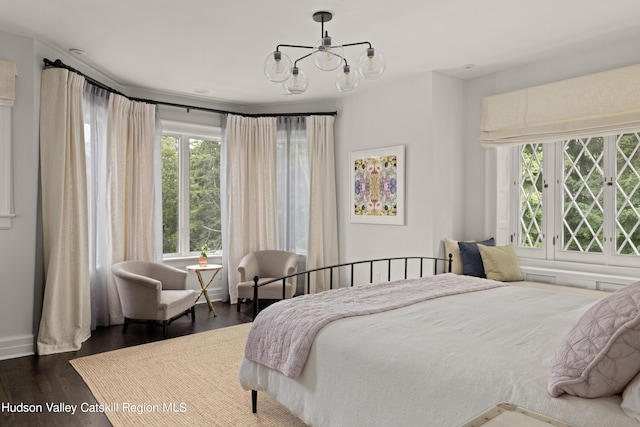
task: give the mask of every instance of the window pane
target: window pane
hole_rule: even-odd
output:
[[[178,253],[178,212],[179,158],[178,149],[179,139],[171,136],[162,136],[162,206],[163,228],[163,253]]]
[[[616,144],[616,253],[624,255],[640,255],[640,146],[638,133],[619,135]]]
[[[297,124],[297,126],[281,126],[278,131],[277,148],[278,224],[278,248],[300,254],[306,254],[308,247],[308,229],[310,194],[309,160],[308,145],[306,139],[306,128]]]
[[[542,242],[543,198],[542,196],[543,184],[543,148],[542,144],[527,144],[520,149],[520,162],[521,170],[519,191],[520,193],[520,237],[519,246],[525,248],[542,248]]]
[[[603,222],[604,174],[603,170],[604,160],[604,140],[601,136],[593,138],[574,139],[563,142],[563,250],[568,251],[603,253]]]
[[[220,158],[221,146],[219,141],[213,141],[198,139],[189,139],[189,148],[190,186],[189,184],[190,228],[189,248],[192,252],[199,251],[202,246],[206,244],[210,250],[218,250],[222,249],[220,194]]]

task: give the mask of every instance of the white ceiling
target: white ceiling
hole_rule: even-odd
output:
[[[324,26],[331,36],[342,43],[369,41],[384,55],[387,65],[386,73],[377,81],[364,81],[358,90],[432,70],[440,70],[465,78],[519,65],[544,57],[640,36],[640,0],[587,1],[583,0],[376,0],[296,0],[0,0],[0,31],[31,37],[62,50],[81,49],[87,54],[79,59],[124,87],[134,87],[248,105],[320,100],[340,96],[333,84],[336,72],[322,72],[314,68],[310,59],[298,63],[309,75],[310,87],[304,95],[285,97],[280,85],[267,81],[262,72],[263,59],[279,44],[313,45],[320,37],[320,25],[312,20],[312,13],[323,9],[334,13],[333,20]],[[345,48],[347,59],[354,64],[362,47]],[[301,51],[282,49],[294,59]],[[477,64],[471,71],[461,68],[467,64]],[[207,90],[206,95],[197,94],[195,90]]]

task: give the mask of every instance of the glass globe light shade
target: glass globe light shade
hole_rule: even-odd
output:
[[[337,76],[336,85],[337,89],[341,92],[347,92],[355,89],[358,85],[360,79],[358,73],[355,71],[351,71],[350,66],[346,65],[342,69]]]
[[[376,79],[382,75],[386,67],[384,60],[381,54],[376,51],[372,48],[368,48],[360,57],[358,64],[358,72],[366,79]]]
[[[303,71],[298,69],[297,67],[293,67],[290,77],[283,83],[283,87],[286,93],[294,95],[304,93],[308,87],[308,80],[306,75]]]
[[[343,64],[343,47],[331,37],[325,36],[314,45],[312,57],[316,66],[323,71],[330,71],[338,69]]]
[[[265,58],[264,65],[264,72],[266,77],[273,82],[283,82],[288,79],[291,74],[292,62],[290,58],[285,54],[279,51],[274,51]]]

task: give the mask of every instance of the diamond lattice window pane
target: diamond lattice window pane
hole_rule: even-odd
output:
[[[616,253],[624,255],[640,255],[640,138],[637,132],[618,136],[616,144]]]
[[[563,142],[563,159],[564,163],[563,184],[563,250],[568,251],[575,251],[599,253],[603,252],[604,178],[603,166],[604,162],[604,140],[601,136],[593,138],[574,139]]]
[[[538,248],[542,247],[542,231],[543,205],[542,188],[543,190],[543,148],[541,144],[527,144],[520,149],[520,165],[521,171],[519,187],[520,199],[520,210],[519,214],[520,226],[520,233],[519,246],[527,248]]]

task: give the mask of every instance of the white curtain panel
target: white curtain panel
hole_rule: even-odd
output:
[[[336,193],[334,145],[334,126],[335,116],[308,116],[306,125],[309,148],[310,174],[310,206],[307,269],[312,269],[337,264],[339,259]],[[315,274],[315,280],[311,280],[311,293],[320,292],[329,288],[329,272]],[[334,273],[334,285],[340,281]]]
[[[40,146],[44,264],[45,272],[45,284],[43,306],[37,342],[37,352],[41,355],[78,350],[83,342],[90,337],[91,311],[89,280],[89,265],[87,188],[83,115],[82,101],[84,78],[76,74],[63,69],[47,69],[42,72],[40,110]]]
[[[237,303],[237,285],[240,279],[237,268],[243,256],[252,251],[258,250],[273,249],[277,247],[276,143],[277,137],[277,119],[273,117],[244,117],[229,114],[226,125],[226,177],[228,232],[228,253],[226,265],[229,287],[230,303]]]
[[[93,330],[98,326],[110,326],[109,309],[109,284],[111,260],[109,230],[108,194],[107,133],[107,121],[110,92],[91,84],[85,84],[83,101],[85,130],[85,141],[87,165],[89,217],[89,260],[91,291],[91,329]]]
[[[158,258],[155,253],[155,214],[157,191],[154,178],[154,162],[157,157],[154,146],[156,132],[155,105],[132,101],[120,95],[112,94],[109,101],[108,122],[108,170],[109,175],[108,186],[109,200],[108,211],[110,216],[109,231],[111,261],[110,265],[125,260],[135,260],[154,261]],[[123,323],[123,315],[113,277],[109,274],[109,314],[111,324]]]
[[[155,261],[159,263],[163,263],[163,229],[162,206],[162,123],[156,106],[155,113],[155,133],[153,146],[154,150],[154,209],[155,223],[153,224],[154,234],[153,240],[154,246]]]
[[[623,133],[627,131],[637,131],[640,127],[640,64],[626,67],[490,96],[483,98],[483,112],[480,141],[483,147],[518,145],[529,143],[552,142],[567,139]]]
[[[306,130],[306,118],[302,116],[280,116],[278,120],[277,155],[278,237],[278,249],[303,254],[307,254],[308,238],[309,202],[310,177],[309,172],[309,147]]]
[[[227,131],[226,133],[228,116],[225,113],[221,118],[221,153],[220,176],[220,183],[221,193],[220,191],[222,238],[222,266],[229,266],[229,217],[228,200],[229,194],[227,190]],[[222,298],[224,302],[229,302],[230,298],[230,293],[228,268],[223,268],[221,275],[223,297]]]

